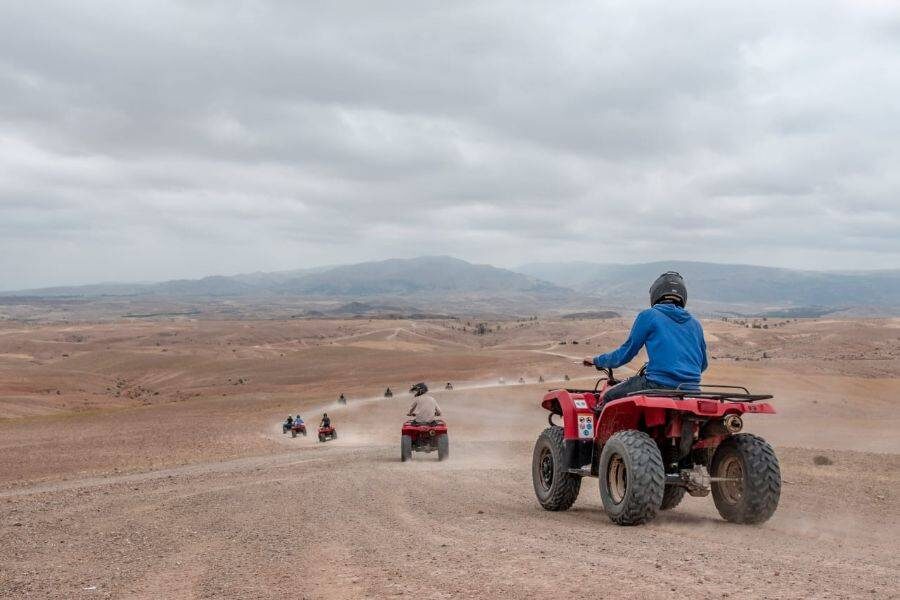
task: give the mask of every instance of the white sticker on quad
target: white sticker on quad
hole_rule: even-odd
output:
[[[580,439],[589,439],[593,438],[594,428],[593,415],[587,414],[578,414],[578,434]]]
[[[581,399],[576,399],[575,398],[574,403],[575,408],[582,409],[587,409],[588,407],[587,403],[585,400]]]

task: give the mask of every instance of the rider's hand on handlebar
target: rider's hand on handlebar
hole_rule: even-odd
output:
[[[584,358],[582,362],[583,366],[591,367],[595,366],[593,361],[593,357],[586,357],[588,358]]]

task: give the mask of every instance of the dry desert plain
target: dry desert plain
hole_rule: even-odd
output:
[[[690,498],[644,527],[617,527],[604,516],[595,480],[588,480],[571,511],[543,512],[533,496],[530,468],[532,444],[547,422],[539,397],[568,373],[576,385],[592,384],[594,373],[571,360],[612,348],[626,336],[629,320],[503,321],[499,330],[479,337],[462,321],[359,320],[276,321],[136,320],[108,323],[0,323],[0,598],[595,598],[897,598],[900,569],[900,319],[768,321],[766,330],[718,320],[705,321],[712,362],[705,381],[739,383],[774,395],[778,414],[749,416],[744,427],[771,440],[780,458],[784,482],[780,506],[772,519],[759,527],[722,522],[709,498]],[[454,381],[454,391],[436,391],[450,428],[450,460],[420,454],[410,463],[399,462],[399,430],[410,396],[380,397],[386,386],[400,392],[421,379],[435,386]],[[314,423],[325,409],[331,414],[341,437],[332,443],[281,434],[280,422],[290,411]],[[351,400],[345,408],[333,402],[341,391]]]

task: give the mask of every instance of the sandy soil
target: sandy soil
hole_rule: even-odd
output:
[[[739,382],[776,395],[777,415],[747,417],[747,429],[765,436],[776,446],[785,479],[781,503],[772,521],[757,527],[730,525],[719,518],[710,499],[690,498],[646,527],[615,527],[603,513],[595,480],[586,480],[576,506],[564,513],[545,513],[534,499],[530,474],[531,446],[546,423],[538,377],[591,376],[566,358],[596,353],[623,337],[627,321],[503,323],[499,333],[476,337],[453,322],[361,321],[170,322],[0,326],[0,598],[236,598],[533,597],[892,598],[900,587],[900,439],[895,404],[900,388],[899,328],[893,320],[799,322],[759,331],[724,322],[707,322],[713,363],[707,381]],[[399,429],[409,397],[380,398],[388,384],[397,392],[422,379],[437,384],[451,379],[457,389],[436,394],[451,428],[451,460],[440,464],[433,455],[416,455],[412,463],[399,463]],[[289,411],[313,420],[324,409],[333,417],[341,439],[327,443],[281,435],[279,422]],[[523,375],[531,384],[497,386],[499,376],[512,383]],[[341,390],[351,399],[348,408],[333,404]],[[831,465],[816,465],[816,456],[829,457]]]

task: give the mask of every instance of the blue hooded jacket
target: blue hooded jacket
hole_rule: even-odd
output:
[[[593,360],[595,367],[617,368],[631,361],[646,344],[649,361],[645,375],[650,382],[666,387],[676,387],[681,384],[684,389],[695,389],[700,382],[702,373],[708,366],[706,345],[701,324],[686,310],[674,304],[658,304],[641,312],[636,318],[628,338],[622,346],[613,352],[597,356]]]

